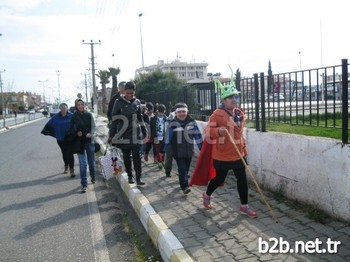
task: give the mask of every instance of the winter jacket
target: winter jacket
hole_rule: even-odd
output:
[[[108,120],[111,121],[112,119],[112,115],[113,107],[115,102],[120,96],[120,92],[117,92],[116,94],[112,96],[108,105],[107,116]]]
[[[240,115],[240,121],[235,122],[233,118],[234,110],[231,111],[232,117],[222,108],[217,108],[212,114],[209,119],[205,132],[207,137],[206,139],[211,138],[209,142],[213,144],[212,158],[216,160],[225,161],[236,161],[240,159],[240,157],[231,141],[226,133],[223,137],[219,136],[219,128],[222,127],[228,128],[227,129],[234,140],[236,145],[242,156],[246,156],[247,152],[245,139],[243,136],[243,132],[245,117],[243,110],[237,108],[235,109],[238,115]]]
[[[201,149],[202,143],[202,136],[195,120],[188,115],[187,118],[183,121],[178,120],[176,117],[170,122],[166,132],[164,143],[163,148],[162,146],[161,152],[166,152],[170,143],[173,149],[173,156],[175,159],[180,158],[190,158],[193,156],[194,146],[193,148],[194,140],[197,145],[199,149]]]
[[[70,129],[69,127],[70,132],[76,132],[81,131],[82,133],[82,139],[84,143],[91,142],[91,138],[86,138],[86,136],[89,132],[92,136],[94,135],[96,131],[96,127],[94,119],[91,113],[86,111],[82,112],[83,113],[76,111],[72,116],[70,123]]]
[[[157,114],[152,118],[151,119],[150,126],[151,134],[151,138],[153,141],[156,137],[156,140],[158,140],[158,132],[159,132],[163,133],[163,137],[159,140],[164,140],[165,133],[165,129],[167,118],[165,115],[162,117],[164,121],[163,126],[163,130],[159,130],[159,128],[160,128],[158,115]]]
[[[128,140],[130,144],[138,144],[143,137],[146,137],[147,133],[145,127],[141,111],[141,105],[140,100],[135,98],[129,101],[123,97],[119,97],[115,102],[113,107],[112,114],[112,123],[109,132],[109,137],[118,136],[115,138],[119,139]]]
[[[58,113],[53,116],[47,123],[44,128],[44,130],[51,130],[51,134],[50,135],[54,137],[59,141],[63,141],[66,134],[69,129],[70,122],[72,117],[72,113],[68,111],[65,117],[62,116],[61,112]]]

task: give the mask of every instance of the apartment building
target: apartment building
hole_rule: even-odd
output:
[[[165,63],[164,60],[158,60],[157,64],[143,67],[145,68],[140,68],[135,71],[136,75],[143,73],[150,73],[159,68],[162,72],[172,72],[178,77],[176,78],[184,80],[187,82],[191,80],[198,79],[207,80],[207,69],[208,63],[192,63],[182,62],[178,59],[177,59],[170,63]]]

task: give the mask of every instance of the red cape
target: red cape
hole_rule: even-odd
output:
[[[192,176],[189,182],[190,186],[194,185],[201,186],[206,186],[209,182],[211,180],[216,177],[216,170],[214,169],[212,155],[212,144],[209,144],[206,140],[208,139],[204,139],[201,150],[199,154],[195,168]]]

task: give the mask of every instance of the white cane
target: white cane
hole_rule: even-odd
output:
[[[260,194],[263,201],[266,206],[269,210],[272,218],[274,219],[277,224],[278,222],[278,221],[272,209],[266,200],[266,199],[259,186],[252,172],[242,155],[234,141],[231,135],[228,131],[229,130],[225,129],[226,133],[227,133],[229,138],[231,142],[234,146],[240,158],[243,162],[251,178]]]

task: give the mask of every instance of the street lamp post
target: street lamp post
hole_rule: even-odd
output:
[[[48,80],[38,80],[38,82],[41,82],[43,86],[43,101],[45,105],[46,108],[45,90],[45,82],[48,82]]]
[[[301,61],[301,51],[298,52],[299,56],[299,60],[300,72],[302,70]]]
[[[60,78],[59,80],[60,75],[60,71],[58,70],[56,70],[56,72],[58,79],[58,94],[59,104],[61,102],[60,89]]]
[[[5,71],[6,70],[2,70],[1,72],[0,70],[0,81],[1,97],[2,110],[3,124],[3,128],[5,128],[6,122],[5,118],[6,114],[6,112],[4,104],[4,97],[3,93],[2,84],[1,73],[4,73]]]
[[[142,64],[142,68],[144,71],[144,63],[143,48],[142,33],[141,20],[141,16],[142,18],[143,13],[140,13],[139,16],[140,32],[141,48]]]

